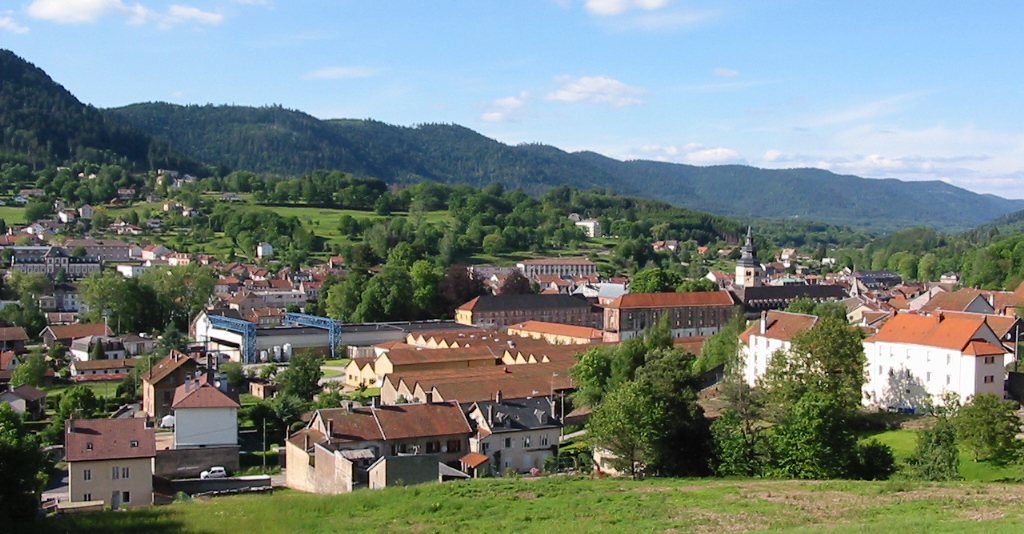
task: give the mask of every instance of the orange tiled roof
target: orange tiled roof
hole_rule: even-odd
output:
[[[888,321],[877,334],[866,340],[868,342],[880,342],[901,343],[931,346],[962,351],[967,349],[971,341],[975,341],[980,330],[987,328],[984,315],[977,318],[952,318],[942,314],[934,316],[924,316],[905,314],[899,314]]]
[[[603,338],[603,334],[601,330],[593,328],[532,320],[507,327],[509,331],[516,330],[546,334],[567,336],[585,339],[599,339]]]
[[[785,341],[791,341],[795,336],[812,328],[819,320],[817,316],[778,311],[768,311],[765,317],[765,332],[761,334],[761,321],[757,321],[739,336],[740,340],[745,344],[749,344],[750,335],[755,335]]]

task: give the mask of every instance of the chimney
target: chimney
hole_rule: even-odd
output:
[[[497,390],[495,396],[495,402],[499,404],[501,404],[503,400],[503,398],[501,390]]]
[[[433,402],[433,393],[432,391],[428,391],[424,393],[425,397],[425,403],[428,404],[432,404]]]
[[[327,435],[329,439],[333,434],[333,419],[328,419],[327,422]],[[308,434],[306,439],[308,440]]]
[[[942,312],[940,310],[937,314],[936,312],[936,323],[940,323],[944,320],[944,316]]]
[[[767,326],[767,311],[762,311],[760,319],[760,332],[763,336],[766,332]]]
[[[308,451],[310,446],[309,439],[309,434],[307,433],[305,434],[304,435],[304,451]]]
[[[493,425],[494,421],[493,412],[493,405],[488,405],[487,408],[487,419],[488,425]]]
[[[378,396],[374,396],[372,397],[371,398],[371,407],[375,409],[380,407],[380,397]]]
[[[553,397],[551,397],[550,399],[549,397],[550,411],[550,415],[552,419],[557,419],[558,415],[557,412],[557,404],[555,401]]]

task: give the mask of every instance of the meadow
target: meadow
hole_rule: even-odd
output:
[[[336,496],[319,496],[284,490],[271,494],[228,497],[192,501],[122,513],[111,512],[55,518],[27,527],[16,526],[14,532],[104,534],[165,533],[223,534],[236,533],[421,533],[448,532],[471,533],[680,532],[796,532],[859,533],[863,532],[938,533],[1017,533],[1024,527],[1024,486],[987,484],[920,484],[904,482],[788,481],[697,479],[662,479],[642,481],[553,477],[542,479],[485,479],[358,492]]]

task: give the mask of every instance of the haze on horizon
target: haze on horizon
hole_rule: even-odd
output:
[[[648,159],[700,165],[735,163],[767,168],[817,167],[844,174],[912,180],[941,180],[977,192],[1024,199],[1024,106],[1020,86],[1024,63],[1019,53],[1023,3],[1002,1],[973,4],[919,1],[824,4],[802,0],[772,0],[757,3],[668,0],[530,0],[519,2],[393,2],[244,0],[29,0],[0,11],[0,44],[40,67],[81,100],[102,108],[149,101],[195,104],[281,105],[324,118],[370,118],[394,124],[457,123],[507,143],[540,142],[568,150],[591,150],[620,159]]]

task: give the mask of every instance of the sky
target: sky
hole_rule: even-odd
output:
[[[508,144],[543,143],[569,151],[590,150],[619,159],[646,159],[698,165],[743,164],[766,168],[818,167],[842,174],[906,180],[940,180],[977,192],[1024,199],[1024,1],[959,2],[936,0],[829,2],[796,0],[720,1],[650,0],[172,0],[0,0],[0,44],[38,66],[84,102],[102,108],[154,101],[188,104],[280,105],[322,118],[372,119],[403,126],[431,123],[456,123]]]

